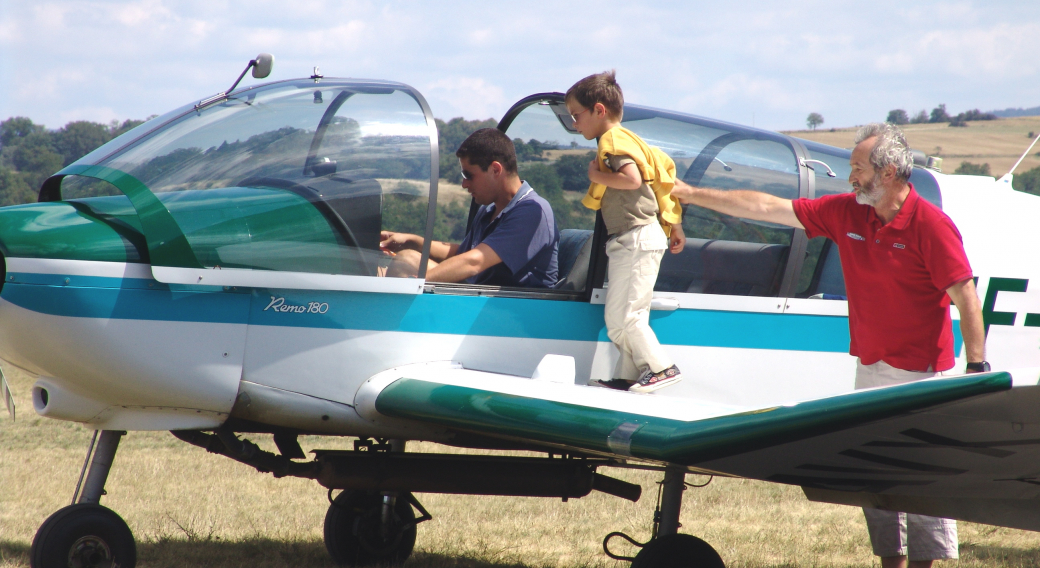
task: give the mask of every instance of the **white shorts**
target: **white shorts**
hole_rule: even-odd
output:
[[[875,509],[863,508],[874,555],[881,557],[908,556],[909,561],[920,561],[959,558],[956,520]],[[943,374],[932,371],[920,372],[898,369],[882,361],[867,366],[857,361],[855,389],[862,389],[895,385],[934,377]]]
[[[874,555],[881,557],[908,556],[908,561],[921,561],[959,558],[956,520],[875,509],[864,508],[863,512],[866,519]]]

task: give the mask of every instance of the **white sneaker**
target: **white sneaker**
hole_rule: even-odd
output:
[[[682,380],[682,376],[677,366],[673,365],[666,369],[657,373],[648,370],[642,375],[638,381],[631,386],[628,390],[634,392],[651,392],[669,386],[676,384]]]

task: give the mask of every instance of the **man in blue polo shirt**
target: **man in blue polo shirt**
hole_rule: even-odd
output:
[[[515,150],[511,141],[505,134],[493,127],[475,131],[460,146],[456,154],[460,161],[463,178],[462,185],[480,206],[463,241],[459,244],[436,241],[431,243],[426,280],[442,282],[461,282],[502,286],[551,288],[556,284],[558,276],[558,252],[559,234],[550,205],[518,176]],[[397,253],[386,276],[413,277],[417,274],[424,238],[414,234],[383,232],[381,236],[381,249]]]

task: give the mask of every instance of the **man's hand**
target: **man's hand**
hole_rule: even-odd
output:
[[[413,234],[382,231],[380,235],[380,250],[396,253],[404,250],[413,250],[421,253],[424,243],[424,238]],[[431,242],[430,259],[439,263],[456,254],[459,244],[447,243],[435,240]]]
[[[382,231],[380,235],[380,248],[385,251],[393,252],[395,253],[405,249],[418,250],[422,250],[422,238],[412,234],[391,232],[389,231]]]
[[[678,254],[684,249],[686,238],[683,231],[681,221],[680,223],[672,224],[669,239],[669,249],[672,254]]]

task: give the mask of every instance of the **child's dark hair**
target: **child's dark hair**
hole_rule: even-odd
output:
[[[566,92],[565,100],[573,100],[586,109],[592,109],[596,103],[603,104],[608,114],[613,118],[621,120],[623,112],[624,100],[622,91],[615,78],[615,70],[591,75],[582,79],[576,83]]]
[[[487,171],[493,161],[498,161],[507,173],[517,173],[517,160],[513,143],[504,133],[495,128],[483,128],[474,132],[463,141],[456,152],[457,158],[465,158],[468,162],[481,168],[482,171]]]

